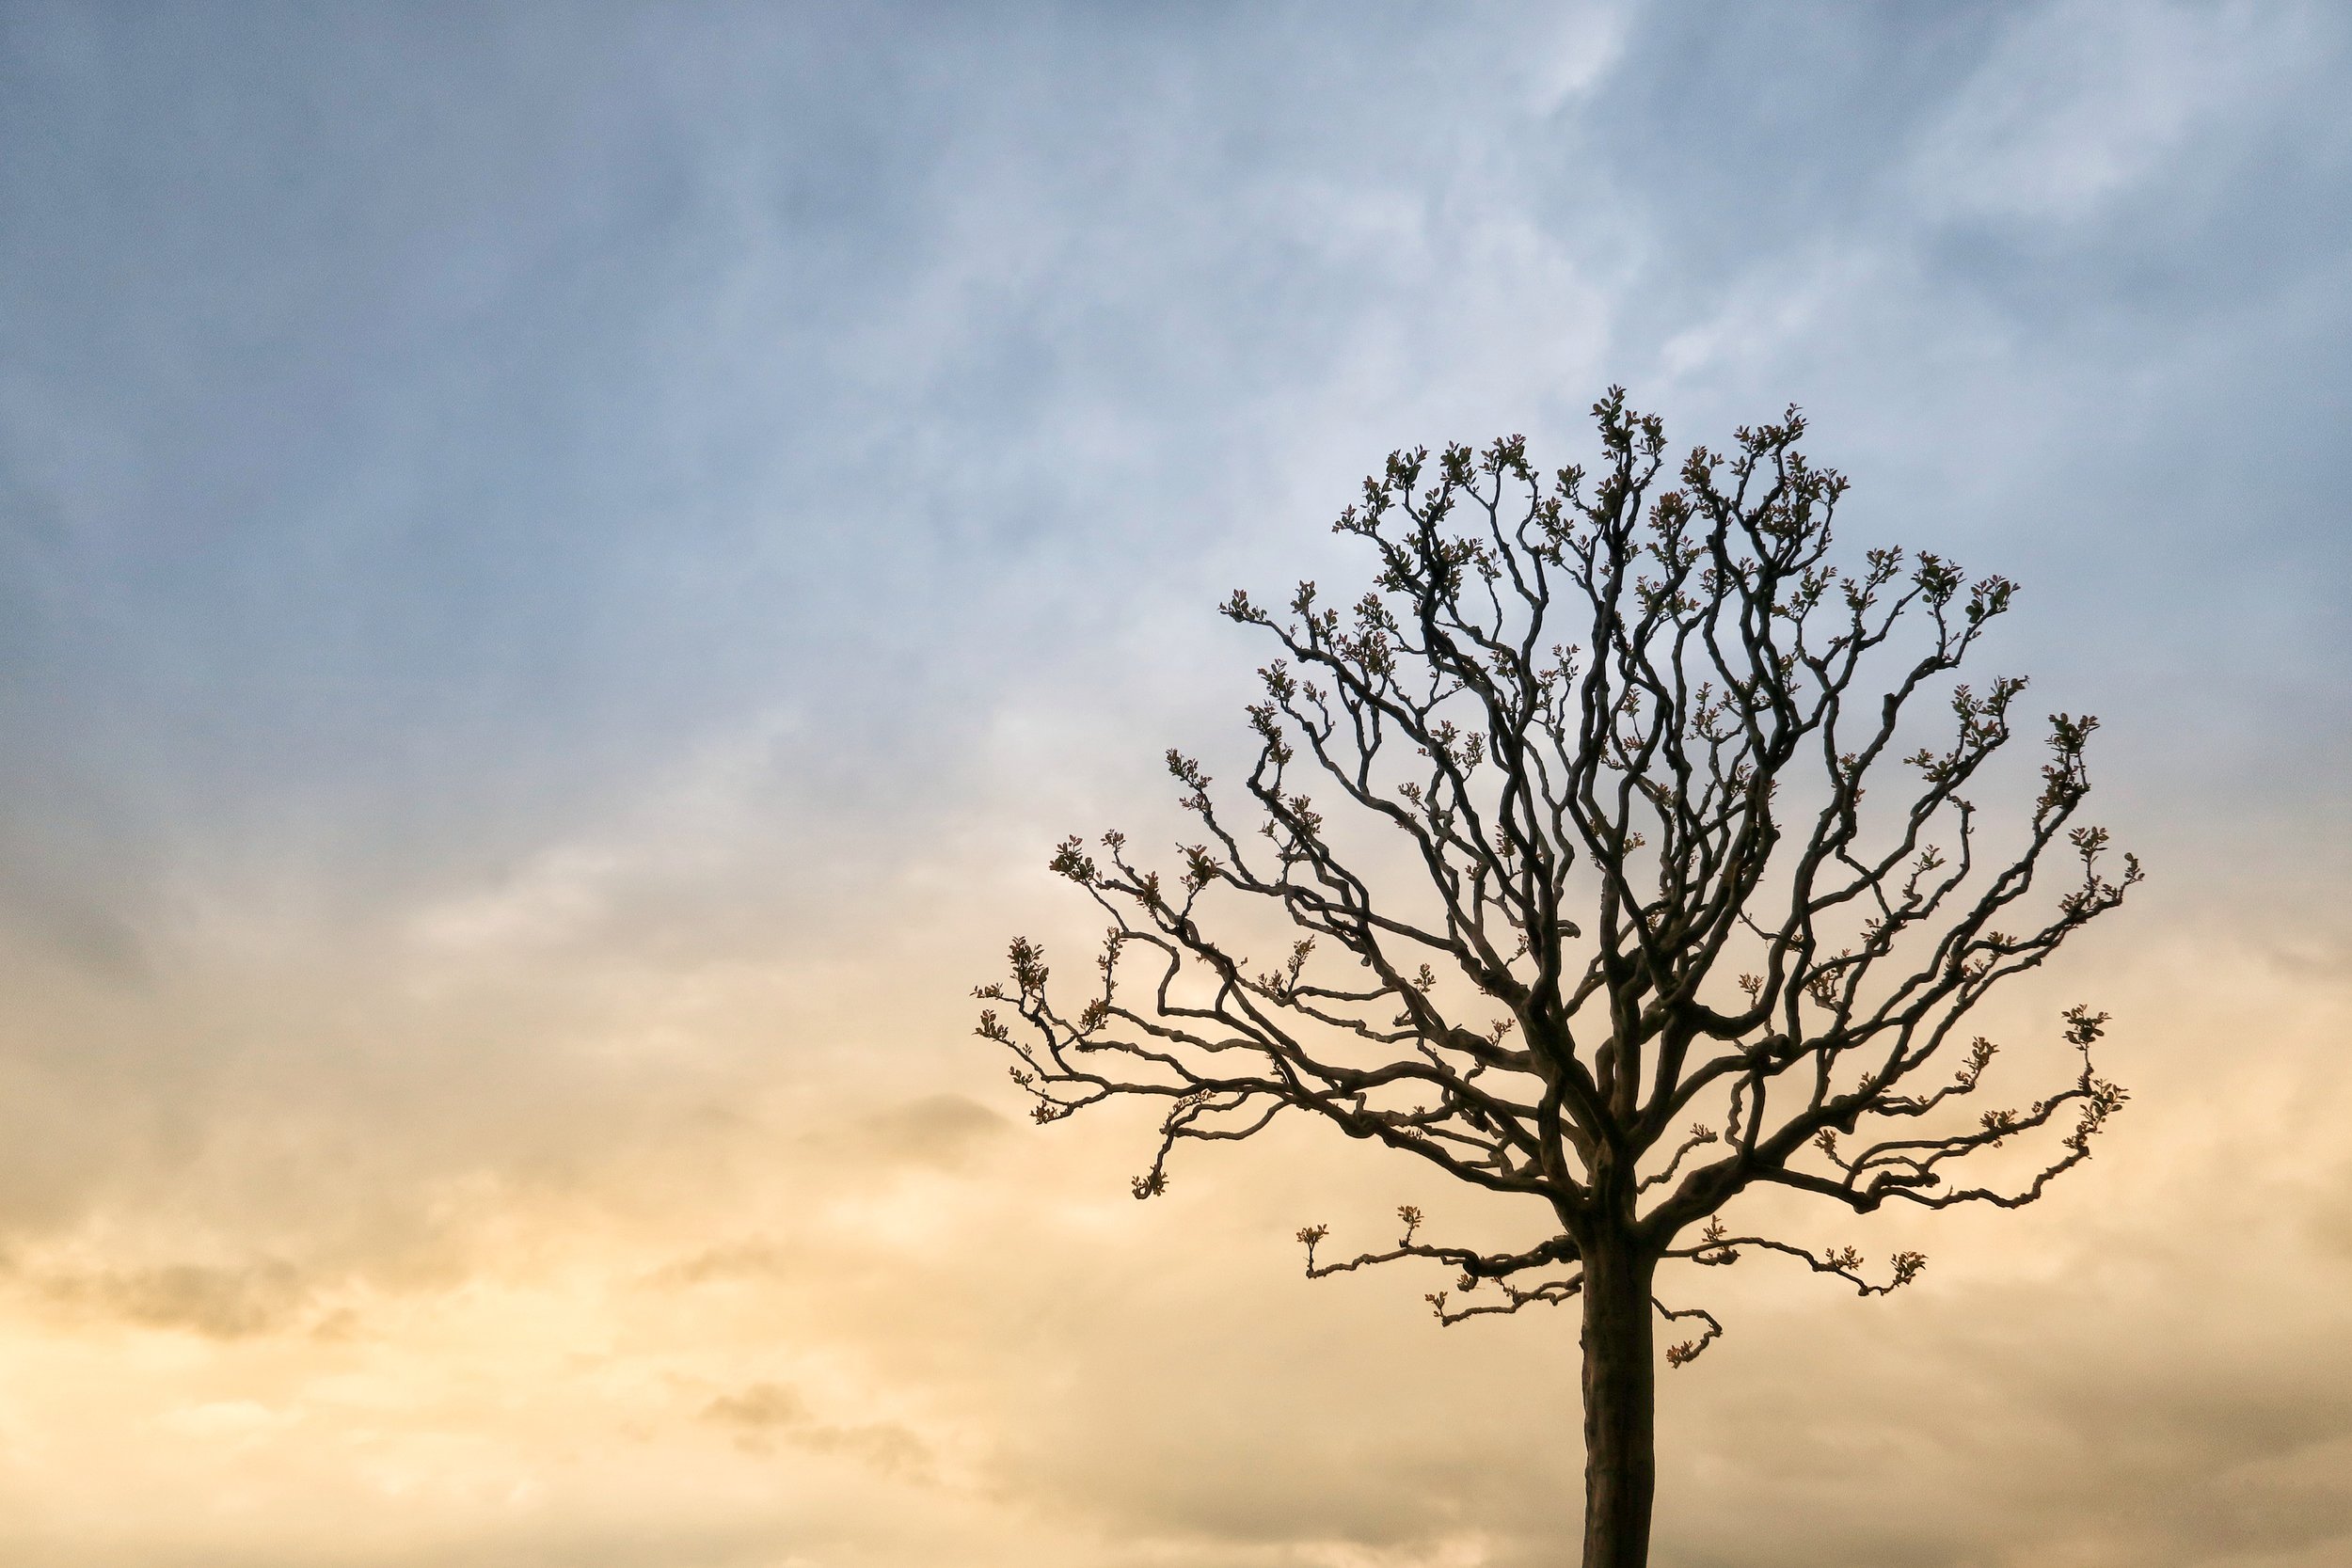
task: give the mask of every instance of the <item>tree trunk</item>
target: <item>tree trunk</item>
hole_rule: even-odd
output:
[[[1655,1378],[1652,1279],[1656,1259],[1625,1243],[1599,1244],[1585,1251],[1583,1261],[1582,1378],[1586,1454],[1586,1489],[1582,1568],[1646,1568],[1655,1480],[1654,1429]]]

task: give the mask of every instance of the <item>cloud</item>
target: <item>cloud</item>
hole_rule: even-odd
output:
[[[839,1453],[892,1476],[919,1480],[929,1477],[932,1465],[927,1447],[918,1435],[903,1426],[886,1422],[837,1424],[818,1419],[798,1391],[773,1382],[757,1382],[711,1401],[700,1413],[703,1420],[735,1431],[739,1441],[755,1451],[764,1451],[776,1439],[819,1453]]]
[[[313,1288],[294,1266],[277,1259],[231,1266],[175,1264],[135,1270],[49,1275],[33,1282],[40,1295],[81,1318],[108,1317],[140,1327],[183,1331],[215,1339],[236,1339],[284,1332],[302,1322],[312,1301]]]
[[[1008,1117],[961,1094],[936,1094],[913,1101],[866,1119],[862,1127],[876,1156],[951,1168],[965,1164],[975,1147],[1003,1136],[1012,1129]]]
[[[2077,220],[2151,182],[2193,139],[2232,131],[2232,119],[2249,93],[2279,90],[2308,57],[2316,19],[2307,8],[2082,3],[2046,7],[2019,14],[1919,141],[1909,176],[1917,198],[1928,210],[1956,216],[2032,222]]]
[[[262,1434],[300,1421],[301,1412],[277,1409],[250,1400],[229,1400],[174,1409],[158,1418],[158,1424],[183,1434],[205,1440],[250,1440]]]

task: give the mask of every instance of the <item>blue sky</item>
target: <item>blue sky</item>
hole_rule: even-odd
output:
[[[647,757],[779,707],[823,730],[856,799],[911,762],[954,797],[958,727],[1074,661],[1138,605],[1174,620],[1237,571],[1276,576],[1357,471],[1390,445],[1518,429],[1564,438],[1600,382],[1624,380],[1695,440],[1797,400],[1864,489],[1862,529],[1999,561],[2032,591],[2027,649],[2049,680],[2103,670],[2101,702],[2201,805],[2254,788],[2262,810],[2322,810],[2344,726],[2328,667],[2343,640],[2344,538],[2327,451],[2344,407],[2345,130],[2328,105],[2344,28],[2327,8],[1812,8],[1604,14],[1384,12],[1343,29],[1311,12],[1196,8],[1150,21],[1089,8],[585,10],[20,9],[9,17],[2,204],[16,260],[3,292],[12,694],[43,740],[21,787],[96,838],[248,830],[244,812],[312,820],[336,857],[428,859],[621,789]],[[2285,747],[2292,763],[2217,777],[2162,736],[2185,722],[2219,731],[2233,764]]]

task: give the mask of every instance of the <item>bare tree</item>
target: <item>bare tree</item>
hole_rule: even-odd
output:
[[[1041,1124],[1125,1096],[1166,1101],[1158,1149],[1135,1196],[1158,1195],[1179,1142],[1244,1139],[1294,1112],[1387,1146],[1466,1184],[1540,1204],[1542,1240],[1502,1253],[1429,1241],[1414,1206],[1393,1247],[1318,1262],[1325,1225],[1302,1229],[1310,1276],[1419,1259],[1454,1276],[1427,1298],[1442,1323],[1574,1300],[1581,1304],[1586,1471],[1583,1568],[1636,1568],[1646,1561],[1654,1485],[1656,1318],[1695,1324],[1663,1357],[1682,1366],[1722,1332],[1709,1312],[1661,1303],[1652,1280],[1665,1259],[1725,1266],[1749,1250],[1788,1255],[1869,1296],[1908,1284],[1926,1261],[1908,1250],[1869,1275],[1859,1253],[1730,1231],[1718,1212],[1746,1188],[1787,1187],[1866,1213],[1886,1203],[2023,1205],[2077,1163],[2125,1094],[2090,1066],[2106,1015],[2074,1006],[2057,1033],[2079,1062],[2054,1091],[2023,1106],[1965,1115],[1997,1047],[1959,1025],[1998,985],[2040,964],[2141,877],[2132,856],[2109,877],[2106,831],[2077,824],[2092,719],[2052,716],[2038,800],[1996,822],[1964,793],[2010,736],[2022,678],[1954,685],[1947,678],[2013,597],[2011,582],[1892,548],[1834,562],[1830,521],[1847,481],[1802,455],[1800,414],[1738,434],[1733,453],[1693,450],[1666,489],[1663,427],[1613,388],[1594,409],[1605,455],[1597,479],[1576,467],[1539,481],[1520,439],[1395,453],[1335,526],[1377,551],[1376,586],[1344,612],[1303,583],[1280,618],[1236,592],[1222,613],[1273,636],[1284,656],[1263,668],[1247,831],[1217,804],[1197,762],[1168,754],[1200,832],[1171,880],[1137,863],[1120,833],[1063,843],[1052,863],[1111,916],[1098,974],[1072,1012],[1051,999],[1041,949],[1013,942],[1010,980],[982,987],[981,1035],[1009,1047]],[[1961,1162],[2047,1128],[2053,1144],[1998,1180],[1964,1175]],[[1219,904],[1221,924],[1285,933],[1282,961],[1263,970],[1205,924]],[[1937,742],[1908,753],[1907,710],[1939,692],[1948,705]],[[1345,798],[1357,840],[1319,815],[1301,776]],[[2067,880],[2037,914],[2026,908],[2046,856]]]

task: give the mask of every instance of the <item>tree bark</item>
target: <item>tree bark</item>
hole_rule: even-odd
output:
[[[1582,1568],[1646,1568],[1655,1482],[1654,1418],[1656,1386],[1652,1288],[1656,1258],[1623,1241],[1590,1247],[1583,1259],[1582,1379],[1586,1453],[1586,1486]]]

